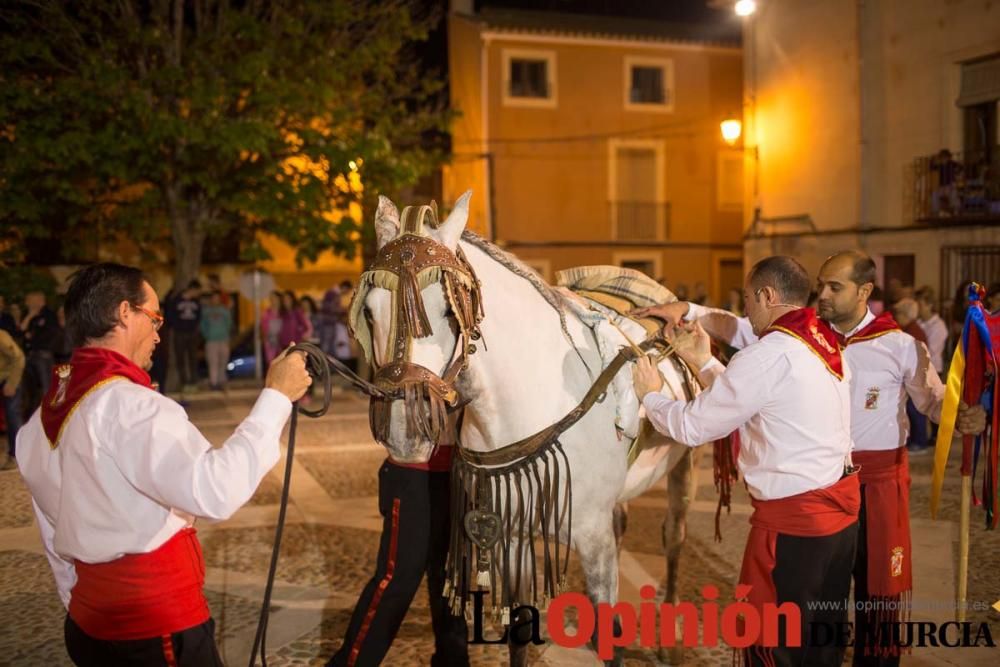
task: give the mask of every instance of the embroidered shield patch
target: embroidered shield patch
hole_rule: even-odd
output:
[[[902,576],[904,552],[903,547],[897,546],[892,550],[891,561],[891,576],[896,577]]]
[[[876,386],[877,387],[870,387],[867,391],[865,399],[865,410],[876,410],[878,406],[878,401],[880,392],[880,388]]]
[[[65,402],[69,379],[73,368],[67,364],[59,366],[56,370],[56,374],[58,379],[57,391],[51,402],[51,407],[57,407],[61,405]]]

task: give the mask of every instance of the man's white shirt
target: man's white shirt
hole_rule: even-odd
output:
[[[859,451],[890,450],[906,445],[909,430],[909,421],[906,414],[906,398],[910,397],[919,411],[938,423],[945,389],[930,361],[927,346],[903,331],[894,331],[877,337],[849,344],[843,351],[845,366],[851,370],[851,431],[855,449]],[[691,303],[686,320],[698,320],[710,335],[721,338],[737,349],[756,340],[749,321],[722,310],[705,308]],[[870,309],[856,327],[844,334],[848,339],[876,319]]]
[[[723,372],[721,364],[709,362],[700,374],[711,378],[711,386],[691,402],[674,401],[658,393],[649,393],[643,400],[647,415],[657,430],[680,442],[692,446],[722,438],[739,428],[741,441],[738,463],[751,494],[759,500],[773,500],[831,486],[841,478],[851,450],[849,368],[844,367],[844,379],[838,379],[817,355],[801,341],[783,332],[774,332],[736,354]]]
[[[43,542],[63,602],[67,607],[76,578],[72,560],[94,563],[111,561],[128,553],[144,553],[154,550],[198,517],[220,520],[228,518],[251,497],[264,476],[280,460],[280,435],[291,409],[291,402],[280,392],[265,388],[248,416],[221,448],[214,448],[194,426],[181,406],[155,391],[123,379],[97,388],[83,399],[68,419],[56,448],[50,448],[38,410],[17,435],[17,462],[29,489]]]

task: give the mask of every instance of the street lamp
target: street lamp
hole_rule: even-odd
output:
[[[734,145],[740,138],[742,130],[742,124],[740,120],[731,118],[722,121],[720,125],[722,136],[725,142],[730,145]]]
[[[734,6],[734,10],[737,15],[741,17],[748,17],[756,11],[756,4],[755,0],[738,0]]]

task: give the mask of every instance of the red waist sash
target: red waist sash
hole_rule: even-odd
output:
[[[201,624],[209,620],[209,610],[203,591],[205,564],[200,544],[193,528],[184,528],[153,552],[138,554],[127,554],[113,561],[94,564],[74,561],[78,580],[71,593],[69,615],[87,634],[96,639],[114,641],[145,639],[169,635]]]
[[[890,450],[876,451],[854,451],[852,457],[854,463],[860,465],[860,482],[864,485],[868,591],[871,596],[888,597],[912,591],[912,557],[909,518],[909,496],[910,480],[907,451],[905,446]]]
[[[762,612],[764,603],[777,603],[776,590],[772,575],[776,562],[776,543],[778,533],[803,537],[820,537],[838,533],[857,521],[860,507],[860,494],[858,476],[852,473],[826,489],[819,489],[780,499],[766,501],[751,499],[754,511],[750,518],[751,528],[744,554],[739,582],[751,587],[746,600]]]

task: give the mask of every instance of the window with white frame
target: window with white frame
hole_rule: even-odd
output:
[[[556,57],[554,51],[541,51],[517,49],[504,49],[502,53],[502,63],[504,75],[503,88],[503,103],[509,106],[536,106],[551,107],[556,105]]]
[[[664,112],[673,110],[674,98],[673,82],[674,76],[673,61],[669,59],[649,58],[629,56],[625,58],[625,105],[627,109]]]

